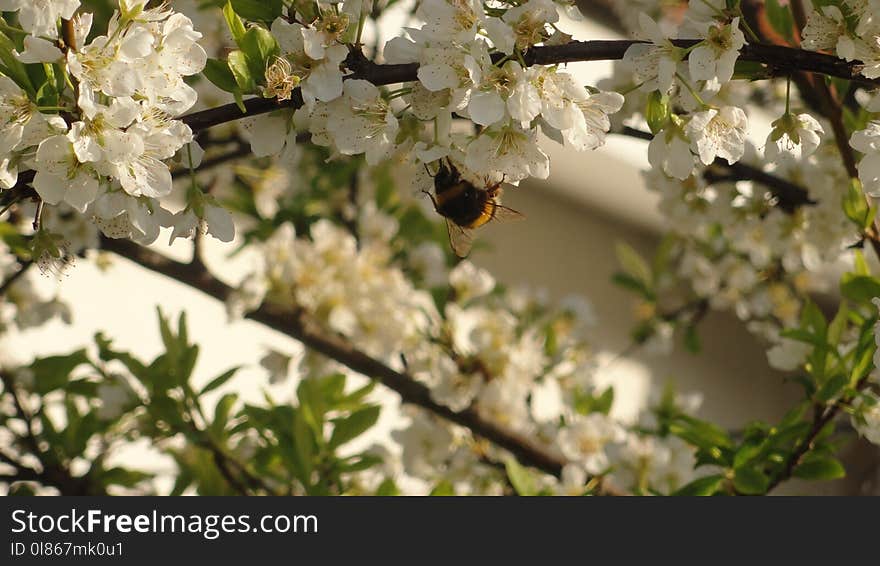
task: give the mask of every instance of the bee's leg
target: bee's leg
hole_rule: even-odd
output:
[[[426,171],[429,176],[429,177],[434,178],[436,177],[436,174],[434,175],[431,174],[431,171],[426,162],[422,165],[424,166]],[[422,191],[425,192],[427,191]]]
[[[487,190],[490,196],[494,196],[502,192],[502,187],[505,181],[506,175],[507,174],[503,174],[501,181],[491,185],[489,185],[489,180],[487,177],[485,181],[488,188]]]
[[[422,192],[430,198],[435,209],[435,211],[438,207],[438,206],[437,202],[434,196],[430,191],[423,189],[421,189],[421,193]]]

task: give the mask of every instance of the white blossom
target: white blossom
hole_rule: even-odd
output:
[[[739,18],[733,18],[731,22],[724,24],[712,23],[698,24],[700,37],[704,38],[701,44],[692,50],[688,57],[688,63],[691,78],[695,80],[712,81],[722,84],[729,82],[733,76],[735,63],[739,56],[739,52],[745,43],[744,35],[739,29]]]
[[[327,46],[314,42],[309,30],[298,23],[289,23],[283,18],[277,18],[271,25],[272,35],[277,39],[283,57],[286,57],[291,64],[293,75],[299,77],[303,99],[310,105],[316,100],[327,102],[339,97],[343,90],[342,72],[340,66],[349,52],[344,45],[334,43]],[[305,37],[309,37],[308,43]]]
[[[328,115],[326,130],[340,153],[350,155],[365,153],[367,162],[374,165],[387,155],[394,146],[399,124],[390,107],[383,99],[378,89],[369,82],[361,80],[349,80],[345,82],[343,95],[329,104],[327,111]]]
[[[606,415],[599,413],[592,413],[585,416],[578,416],[570,423],[560,430],[557,439],[558,445],[564,456],[572,462],[582,466],[588,473],[597,474],[606,470],[610,463],[607,451],[608,446],[622,440],[623,436],[622,429]]]
[[[861,399],[856,402],[855,410],[852,417],[852,424],[859,434],[864,437],[870,442],[874,444],[880,444],[880,401],[872,396],[869,401]]]
[[[70,19],[80,5],[80,0],[0,0],[0,11],[18,11],[19,23],[24,30],[35,36],[40,36],[54,39],[58,39],[58,25],[61,18]]]
[[[465,303],[471,300],[485,295],[491,292],[495,286],[495,281],[491,274],[486,270],[478,267],[468,260],[463,260],[456,265],[456,267],[449,272],[449,285],[455,290],[457,303]]]
[[[748,121],[746,115],[739,107],[725,106],[719,109],[711,108],[694,114],[684,130],[691,141],[692,146],[704,165],[709,165],[718,157],[724,158],[729,163],[735,163],[743,156],[745,149],[745,138]]]
[[[855,149],[864,154],[858,165],[859,177],[865,190],[873,196],[880,196],[880,122],[871,121],[864,130],[856,131],[850,139],[850,145]]]
[[[35,160],[37,171],[32,185],[45,203],[56,205],[62,201],[66,202],[80,212],[84,212],[89,204],[97,197],[99,186],[95,171],[89,166],[79,162],[69,134],[50,137],[41,142],[36,153]]]
[[[653,137],[648,147],[648,159],[651,166],[671,177],[684,180],[691,176],[694,166],[694,159],[690,147],[691,143],[679,125],[671,122]]]
[[[549,177],[549,157],[538,147],[536,133],[532,130],[524,130],[512,124],[497,128],[490,128],[485,130],[467,146],[465,164],[469,169],[492,176],[503,177],[509,182],[516,182],[531,176],[541,179]]]
[[[820,123],[810,115],[805,113],[797,115],[786,113],[780,118],[773,122],[773,128],[768,136],[765,148],[765,158],[769,161],[775,161],[786,158],[801,159],[812,155],[819,146],[824,130]]]
[[[786,338],[782,338],[780,341],[767,351],[767,358],[771,367],[783,371],[793,371],[799,368],[805,362],[807,355],[813,350],[809,344]]]
[[[642,12],[639,16],[639,22],[642,33],[650,43],[634,43],[625,52],[623,61],[632,72],[637,83],[646,91],[658,90],[664,93],[668,92],[671,88],[675,79],[676,69],[683,56],[683,50],[673,45],[654,20]]]

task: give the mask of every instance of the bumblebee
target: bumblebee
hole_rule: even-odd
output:
[[[445,218],[451,247],[455,254],[462,258],[467,256],[472,246],[474,230],[493,220],[511,220],[524,218],[523,214],[500,204],[499,200],[502,190],[501,186],[503,181],[481,188],[462,178],[461,174],[448,158],[445,162],[441,160],[437,173],[433,175],[434,187],[434,194],[424,191],[431,198],[436,212]]]

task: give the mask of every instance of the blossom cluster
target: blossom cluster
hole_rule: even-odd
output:
[[[164,4],[150,9],[142,0],[122,0],[103,34],[91,34],[92,14],[77,12],[79,1],[49,3],[12,3],[18,11],[18,22],[26,33],[23,52],[15,54],[24,75],[0,76],[0,187],[8,189],[16,185],[20,168],[34,170],[33,188],[46,205],[68,205],[94,223],[109,238],[129,238],[146,244],[156,239],[162,226],[190,225],[190,233],[198,220],[212,220],[201,205],[172,216],[158,200],[171,194],[173,182],[168,160],[182,153],[192,159],[192,131],[178,117],[194,105],[198,94],[184,79],[202,72],[207,57],[189,18]],[[24,69],[34,67],[45,69],[45,84],[34,84]],[[69,22],[68,31],[60,38],[60,17]],[[230,240],[231,223],[222,234]]]
[[[426,385],[435,401],[454,411],[474,410],[489,422],[539,439],[570,462],[560,483],[550,480],[549,487],[563,493],[583,491],[590,476],[607,474],[623,488],[670,492],[694,477],[692,450],[679,440],[646,434],[652,418],[647,409],[639,423],[616,416],[608,396],[604,407],[597,400],[604,390],[597,386],[598,366],[587,341],[595,321],[589,304],[576,296],[553,305],[541,295],[522,289],[502,290],[490,273],[465,259],[449,270],[440,245],[427,241],[396,260],[392,244],[399,230],[395,219],[368,202],[360,208],[355,224],[358,239],[346,227],[321,219],[300,235],[290,224],[282,224],[261,247],[257,269],[243,280],[226,304],[231,317],[239,317],[266,302],[291,309],[301,309],[329,331],[344,336],[364,352]],[[441,421],[419,409],[407,413],[413,422],[393,435],[403,448],[403,472],[430,483],[449,481],[461,492],[494,493],[504,484],[485,458],[500,460],[504,457],[464,429]],[[285,376],[294,358],[303,366],[302,375],[338,370],[324,360],[272,351],[262,362],[276,381]]]
[[[626,125],[651,128],[653,135],[647,150],[651,170],[645,173],[646,185],[660,196],[660,208],[676,241],[670,254],[675,260],[665,284],[673,290],[677,281],[685,280],[696,300],[705,300],[712,309],[731,310],[768,343],[769,364],[784,371],[799,368],[811,348],[781,335],[797,325],[808,293],[826,288],[823,268],[838,260],[858,238],[858,228],[841,205],[840,187],[849,186],[848,173],[834,144],[825,142],[831,123],[800,108],[808,105],[790,86],[744,86],[732,79],[737,58],[751,29],[724,1],[691,1],[681,17],[660,12],[658,22],[644,13],[638,16],[636,35],[647,42],[631,46],[612,77],[599,86],[616,90],[633,89],[623,110],[614,118]],[[865,155],[858,164],[862,183],[869,194],[878,189],[876,121],[852,135],[851,146]],[[871,44],[872,22],[868,2],[846,1],[843,10],[861,17],[856,27],[837,26],[834,38]],[[750,132],[750,121],[743,109],[756,98],[767,101],[769,132],[761,144]],[[823,13],[841,10],[827,7],[812,14],[804,36],[804,48],[828,50],[829,43],[816,43],[816,28]],[[771,177],[768,181],[729,166],[741,162]],[[784,190],[793,186],[804,192],[794,205]],[[880,109],[872,98],[864,106],[869,113]],[[657,331],[668,322],[657,321]],[[837,55],[852,61],[844,52]]]
[[[299,13],[295,24],[280,18],[271,23],[271,33],[278,43],[279,55],[267,67],[263,95],[285,100],[298,84],[305,104],[295,115],[283,111],[255,118],[248,129],[255,154],[272,155],[290,147],[290,135],[302,130],[310,133],[312,142],[329,147],[339,155],[365,154],[368,164],[375,164],[396,150],[410,151],[413,158],[427,163],[457,153],[476,178],[504,180],[514,184],[528,177],[545,178],[549,175],[549,158],[537,145],[538,130],[554,139],[583,151],[601,146],[611,125],[608,116],[620,108],[624,100],[620,94],[584,87],[570,74],[554,66],[525,66],[522,54],[532,46],[564,41],[570,38],[556,27],[560,6],[550,0],[533,0],[514,6],[502,2],[490,9],[476,0],[420,2],[415,16],[424,24],[386,42],[383,53],[385,63],[419,63],[418,80],[390,93],[358,78],[343,81],[348,50],[342,44],[356,26],[360,2],[344,2],[340,5],[320,3],[316,19]],[[451,135],[452,116],[468,118],[481,127],[479,132]],[[410,126],[401,128],[413,118],[428,128]]]

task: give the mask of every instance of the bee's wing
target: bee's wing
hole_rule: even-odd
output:
[[[493,220],[503,221],[520,220],[525,219],[525,215],[511,208],[496,203],[493,212]]]
[[[446,219],[447,228],[451,247],[454,253],[461,258],[467,257],[473,245],[473,231],[469,229],[461,227],[450,220]]]

